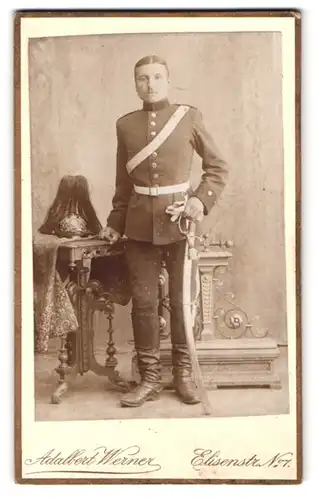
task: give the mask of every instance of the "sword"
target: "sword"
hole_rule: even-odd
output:
[[[186,341],[193,371],[194,379],[198,389],[202,405],[204,410],[204,414],[209,415],[211,414],[211,408],[206,389],[204,386],[202,375],[199,364],[196,350],[193,327],[192,314],[191,280],[193,260],[198,259],[198,252],[194,245],[195,241],[195,223],[191,220],[186,235],[186,246],[183,267],[183,311],[185,330]]]
[[[182,285],[183,297],[183,312],[186,341],[193,372],[195,382],[198,389],[201,402],[204,410],[204,414],[211,415],[211,408],[207,392],[204,386],[201,372],[197,356],[193,327],[192,308],[192,304],[193,298],[191,292],[192,273],[193,261],[198,260],[198,252],[195,246],[195,222],[182,217],[187,198],[186,196],[185,200],[176,202],[166,208],[166,213],[171,216],[171,222],[178,222],[178,226],[181,233],[186,236],[186,243],[183,267],[183,281]],[[184,231],[181,226],[182,221],[185,222],[186,228]]]

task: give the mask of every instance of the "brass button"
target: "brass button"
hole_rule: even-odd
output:
[[[152,168],[155,168],[153,169],[157,168],[157,163],[153,162],[152,164]]]
[[[159,174],[155,173],[153,175],[153,179],[158,179],[159,178]]]
[[[153,158],[156,158],[157,156],[157,152],[153,152],[152,155]]]
[[[212,194],[212,191],[208,191],[208,196],[212,196],[213,192]]]
[[[156,134],[156,132],[155,131],[151,131],[150,135],[153,136],[157,135]]]
[[[152,121],[150,123],[151,126],[155,126],[156,124],[156,122]]]
[[[154,112],[152,112],[151,115],[152,117],[156,117],[156,113]]]

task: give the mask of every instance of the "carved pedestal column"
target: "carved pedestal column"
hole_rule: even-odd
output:
[[[201,330],[198,334],[199,341],[210,341],[215,339],[215,326],[214,322],[215,300],[215,292],[214,288],[215,272],[220,268],[225,270],[228,266],[228,262],[232,255],[228,250],[215,247],[215,248],[206,249],[199,254],[199,262],[198,266],[199,270],[201,292],[200,296],[201,306],[201,321],[202,325]]]

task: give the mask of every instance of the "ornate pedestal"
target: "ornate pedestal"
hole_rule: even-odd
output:
[[[225,292],[222,277],[227,271],[229,260],[233,256],[230,250],[232,242],[218,242],[210,245],[205,244],[199,251],[199,262],[200,294],[198,302],[195,329],[196,347],[199,361],[206,386],[212,389],[223,387],[251,386],[277,388],[281,387],[279,376],[274,371],[274,361],[280,354],[275,340],[270,338],[266,329],[256,327],[257,318],[253,318],[252,323],[245,312],[234,303],[234,294]],[[168,388],[171,381],[171,348],[169,336],[162,332],[161,353],[161,358],[163,369],[163,380]],[[162,331],[168,323],[165,319],[162,323]]]

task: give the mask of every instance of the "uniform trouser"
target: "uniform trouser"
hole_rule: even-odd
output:
[[[151,243],[131,240],[128,242],[126,255],[131,282],[132,300],[132,319],[135,347],[141,379],[150,382],[158,382],[160,378],[160,364],[159,360],[160,338],[158,307],[158,285],[162,262],[164,259],[169,278],[170,319],[172,351],[173,371],[175,376],[175,369],[191,371],[191,369],[187,352],[183,313],[182,298],[183,265],[186,245],[186,240],[166,245],[158,246]]]

